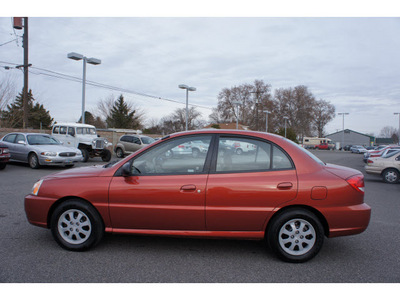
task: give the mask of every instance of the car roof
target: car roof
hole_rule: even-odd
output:
[[[75,123],[57,123],[53,125],[53,127],[56,126],[63,126],[78,127],[95,128],[95,126],[89,124]]]

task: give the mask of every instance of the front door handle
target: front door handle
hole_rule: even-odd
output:
[[[277,186],[278,189],[283,190],[287,190],[292,188],[293,186],[294,185],[290,182],[281,182],[283,183],[279,183]]]
[[[186,185],[182,186],[180,190],[184,192],[190,191],[194,191],[196,190],[196,186],[192,184],[190,185]]]

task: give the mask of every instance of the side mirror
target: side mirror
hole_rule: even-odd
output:
[[[122,176],[126,177],[131,176],[131,172],[130,163],[128,162],[129,163],[125,163],[122,168]]]
[[[26,145],[26,142],[21,140],[16,143],[23,145]]]

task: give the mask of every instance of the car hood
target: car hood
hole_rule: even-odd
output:
[[[325,169],[329,172],[343,179],[346,179],[355,175],[361,175],[363,174],[359,171],[355,169],[350,168],[332,164],[326,164]]]
[[[78,152],[77,149],[78,148],[64,146],[62,145],[30,145],[31,148],[36,150],[39,152],[44,151],[59,152]]]
[[[94,177],[101,176],[103,172],[104,173],[106,169],[101,165],[96,165],[92,166],[84,167],[70,169],[55,173],[46,176],[42,178],[47,180],[50,179],[69,178],[86,177]]]

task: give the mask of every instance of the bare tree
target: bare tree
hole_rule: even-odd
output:
[[[328,123],[334,118],[335,114],[335,107],[327,101],[321,99],[318,101],[316,101],[314,109],[313,128],[317,133],[318,137],[323,137],[324,135],[324,129],[327,123]]]
[[[0,118],[2,114],[2,113],[7,107],[8,104],[15,98],[16,94],[15,89],[15,85],[13,81],[10,77],[9,78],[8,76],[1,81],[0,82]]]
[[[395,128],[391,126],[385,126],[385,127],[381,129],[381,131],[379,135],[379,137],[386,138],[391,138],[393,134],[395,134],[397,135],[398,130]]]

